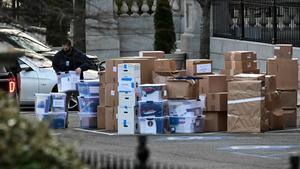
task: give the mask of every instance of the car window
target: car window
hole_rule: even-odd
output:
[[[2,73],[6,72],[6,70],[4,66],[0,66],[0,73]]]
[[[48,68],[52,67],[52,62],[48,59],[44,57],[36,55],[34,55],[26,54],[26,55],[25,59],[27,60],[34,65],[40,68]]]
[[[40,42],[37,41],[37,40],[27,37],[19,35],[7,34],[7,38],[8,38],[13,41],[20,46],[25,49],[30,50],[36,52],[46,52],[51,51],[51,49]]]

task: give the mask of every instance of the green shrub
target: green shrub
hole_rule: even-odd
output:
[[[160,50],[165,52],[166,53],[170,53],[175,50],[176,45],[175,47],[176,35],[174,30],[174,26],[172,14],[171,7],[168,0],[158,0],[157,3],[157,7],[154,16],[155,37],[154,44],[154,50]]]
[[[0,91],[0,164],[0,168],[11,169],[76,169],[83,169],[87,168],[77,157],[76,153],[72,149],[68,148],[56,139],[52,137],[48,131],[48,128],[44,124],[40,123],[32,123],[27,120],[19,116],[19,111],[14,100],[8,97]]]

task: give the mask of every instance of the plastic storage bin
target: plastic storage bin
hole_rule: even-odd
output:
[[[35,112],[38,113],[48,113],[50,109],[51,99],[51,95],[49,94],[36,93],[35,96]]]
[[[90,97],[78,96],[79,108],[80,112],[97,112],[97,107],[99,104],[99,97]]]
[[[139,101],[139,116],[142,117],[150,116],[161,117],[165,115],[166,106],[166,102],[164,101],[152,102],[154,101]]]
[[[80,128],[85,129],[96,129],[97,127],[97,114],[95,113],[90,112],[88,113],[84,113],[80,112],[79,114],[80,120]]]
[[[203,132],[204,126],[204,120],[205,120],[203,116],[180,116],[182,117],[174,116],[170,116],[169,119],[171,131],[173,133],[194,133]]]
[[[77,83],[77,89],[79,93],[80,96],[91,97],[99,97],[99,84],[100,86],[99,80],[83,80]]]
[[[66,105],[66,94],[64,93],[51,93],[52,99],[52,112],[63,112],[67,109],[65,107]]]
[[[39,121],[41,121],[49,123],[49,127],[51,128],[58,129],[65,128],[66,120],[67,113],[65,112],[50,112],[48,113],[40,113],[36,114]]]
[[[158,117],[150,116],[148,117],[138,117],[138,126],[140,134],[161,134],[165,133],[167,127],[166,124],[167,120],[166,117]]]
[[[204,106],[203,101],[191,100],[170,100],[168,101],[168,105],[169,115],[172,116],[202,116],[203,114],[203,108],[204,110],[203,104]]]
[[[76,83],[80,81],[80,75],[78,74],[74,71],[70,71],[68,72],[61,72],[58,76],[58,91],[61,92],[72,91],[77,90],[76,87]]]
[[[166,85],[164,84],[144,84],[139,86],[139,91],[140,99],[143,101],[162,101],[164,96],[166,95]]]

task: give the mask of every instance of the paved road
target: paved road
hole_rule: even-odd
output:
[[[229,169],[251,169],[255,168],[272,169],[281,169],[288,168],[288,157],[293,154],[300,152],[300,130],[292,130],[288,131],[272,132],[258,134],[239,134],[217,133],[208,133],[188,135],[170,135],[148,136],[148,146],[151,152],[151,160],[156,161],[174,164],[184,164],[191,167],[204,168]],[[136,136],[119,136],[110,133],[106,134],[99,131],[95,131],[91,132],[78,130],[79,124],[78,115],[75,113],[70,116],[70,128],[65,130],[52,130],[54,136],[57,137],[66,143],[74,145],[78,149],[93,149],[98,150],[102,153],[107,153],[132,158],[134,158],[137,144],[137,140]],[[34,121],[34,115],[30,112],[26,112],[23,116]]]

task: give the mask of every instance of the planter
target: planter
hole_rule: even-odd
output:
[[[170,59],[174,59],[176,62],[176,69],[179,70],[186,69],[186,62],[187,54],[183,52],[174,52],[176,53],[169,54],[165,54],[165,58]]]

